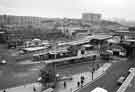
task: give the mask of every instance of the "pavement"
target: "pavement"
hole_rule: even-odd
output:
[[[9,88],[0,90],[0,92],[4,92],[4,90],[7,92],[34,92],[33,88],[36,88],[36,92],[41,92],[42,88],[41,90],[42,86],[42,85],[38,83],[34,83],[32,84],[22,85],[17,87]]]
[[[79,92],[89,92],[93,90],[93,89],[97,87],[101,87],[107,90],[109,91],[107,92],[116,92],[120,86],[118,85],[117,84],[117,79],[124,74],[126,74],[128,71],[129,67],[130,67],[134,64],[135,66],[134,61],[135,60],[131,61],[133,60],[128,60],[126,61],[116,62],[112,64],[112,66],[108,69],[104,75],[97,80],[96,80],[90,84],[88,85],[87,85],[78,91]]]
[[[55,92],[73,92],[80,89],[80,88],[82,88],[77,86],[77,82],[80,81],[80,77],[83,76],[85,77],[85,80],[83,86],[87,85],[88,83],[92,81],[92,73],[90,72],[82,72],[84,73],[79,73],[72,76],[73,80],[67,80],[66,83],[67,85],[65,89],[63,85],[64,82],[63,81],[58,83],[58,86],[55,88],[57,88]],[[93,78],[94,80],[100,76],[102,76],[105,72],[111,65],[111,63],[105,63],[105,64],[96,71],[95,71],[93,75],[94,75]]]
[[[83,75],[85,78],[85,80],[83,86],[84,86],[91,82],[92,80],[91,76],[92,76],[91,72],[82,72],[84,73],[80,73],[72,75],[73,80],[70,80],[66,81],[67,86],[66,87],[65,89],[63,86],[63,81],[58,82],[58,84],[55,90],[57,90],[54,92],[69,92],[73,91],[72,92],[80,89],[82,87],[77,87],[77,82],[80,81],[80,77]],[[11,88],[4,89],[0,90],[0,92],[4,92],[2,91],[6,90],[6,92],[34,92],[33,88],[36,88],[36,92],[41,92],[42,86],[41,84],[37,83],[33,83],[31,84],[23,85]],[[111,66],[111,63],[104,63],[106,64],[102,64],[104,65],[98,69],[98,70],[94,72],[94,80],[95,80],[104,74],[107,69]]]
[[[122,85],[117,92],[135,92],[135,70],[133,71],[132,71]]]

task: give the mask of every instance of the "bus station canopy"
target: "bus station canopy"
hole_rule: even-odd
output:
[[[57,50],[49,51],[50,54],[55,54],[67,52],[69,51],[66,49],[61,49]]]
[[[95,39],[100,40],[104,40],[112,38],[112,36],[110,35],[92,35],[92,38]]]
[[[87,48],[88,47],[93,47],[93,45],[88,44],[84,44],[86,45],[84,45],[82,46]]]
[[[48,48],[44,46],[42,47],[32,47],[24,48],[22,49],[29,52],[42,50]]]

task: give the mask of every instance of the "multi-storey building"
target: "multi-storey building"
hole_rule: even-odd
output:
[[[97,22],[101,20],[101,14],[93,13],[83,13],[82,16],[82,20],[85,21],[90,21]]]

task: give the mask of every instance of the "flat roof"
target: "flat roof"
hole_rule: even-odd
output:
[[[124,40],[130,42],[135,42],[135,39],[126,39],[128,40]]]
[[[33,56],[37,56],[45,54],[48,54],[48,52],[43,52],[39,53],[33,54]]]
[[[59,53],[68,52],[68,50],[66,49],[59,49],[57,50],[49,51],[50,54],[55,54]]]
[[[0,34],[4,34],[5,32],[4,31],[0,31]]]
[[[23,50],[30,51],[35,51],[40,50],[48,48],[44,46],[45,47],[35,47],[23,48]]]
[[[107,41],[111,43],[119,43],[120,41],[112,39],[108,39]]]
[[[116,32],[121,33],[129,33],[130,31],[118,30],[120,31],[116,31]]]
[[[84,45],[82,46],[84,47],[92,47],[94,45],[86,44]]]
[[[92,35],[93,40],[94,39],[103,40],[108,39],[113,37],[110,35]]]

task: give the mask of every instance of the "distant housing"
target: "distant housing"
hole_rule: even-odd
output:
[[[97,22],[101,20],[101,14],[93,13],[83,13],[82,16],[82,20],[85,21],[90,21]]]

